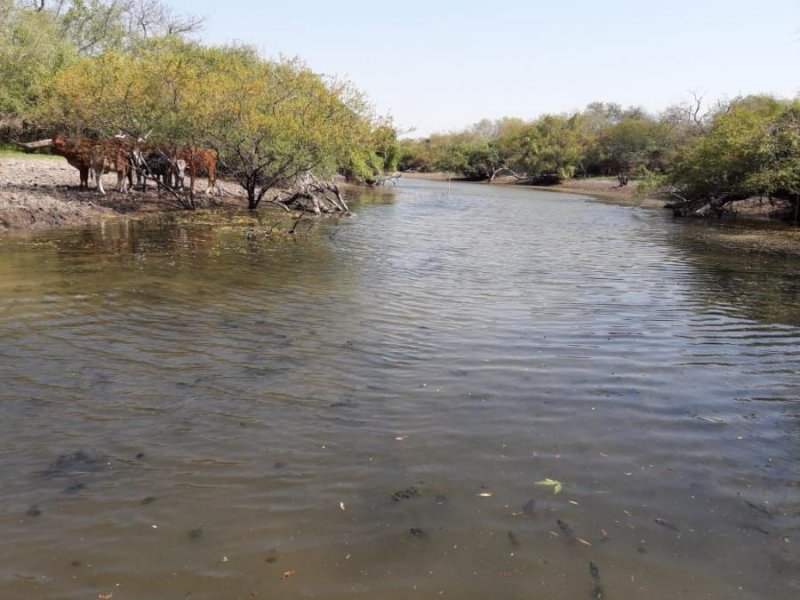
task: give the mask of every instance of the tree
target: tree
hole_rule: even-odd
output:
[[[47,9],[55,18],[59,24],[63,36],[72,41],[80,54],[95,55],[111,49],[128,48],[146,39],[168,35],[184,35],[198,32],[202,27],[203,19],[192,15],[177,15],[167,6],[159,0],[57,0]]]
[[[800,219],[800,102],[796,102],[783,110],[769,125],[761,152],[759,169],[750,178],[749,185],[768,195],[788,198],[794,201],[793,220],[796,225]]]
[[[715,114],[706,133],[695,138],[676,159],[670,180],[680,194],[690,200],[709,198],[741,198],[766,191],[764,181],[765,156],[768,152],[770,126],[786,105],[768,96],[752,96],[735,100],[724,110]]]
[[[75,55],[74,49],[69,42],[60,39],[58,24],[50,14],[22,9],[11,0],[0,0],[0,91],[0,117],[24,116],[30,108],[40,100],[46,82],[61,68],[72,60]]]
[[[32,109],[43,99],[43,90],[58,71],[82,56],[98,56],[107,51],[134,51],[146,41],[161,35],[185,35],[198,31],[203,20],[190,16],[176,15],[159,0],[56,0],[52,2],[0,0],[0,80],[4,83],[0,88],[0,123],[32,121],[37,111]],[[20,124],[15,130],[5,127],[4,137],[15,137],[21,134]]]
[[[362,124],[362,138],[361,143],[352,145],[346,166],[340,171],[351,181],[372,185],[380,185],[394,177],[401,157],[401,149],[397,139],[397,132],[389,120],[372,123],[365,119]]]
[[[666,123],[661,123],[648,116],[640,116],[623,117],[619,122],[608,127],[598,136],[598,143],[603,154],[603,166],[606,171],[616,173],[621,185],[626,185],[629,176],[639,170],[662,170],[666,167],[668,151],[672,146],[673,127]]]
[[[147,144],[175,157],[180,148],[199,149],[206,145],[216,150],[223,168],[245,189],[249,209],[256,209],[275,187],[304,178],[303,188],[310,191],[309,181],[328,178],[338,171],[351,167],[354,154],[374,157],[377,169],[392,165],[396,159],[392,155],[393,130],[382,121],[376,120],[362,94],[346,82],[326,81],[297,60],[270,61],[261,59],[255,50],[247,46],[205,47],[173,36],[149,40],[128,51],[109,51],[96,56],[84,57],[61,71],[49,87],[49,101],[40,108],[37,117],[57,128],[69,128],[83,135],[106,137],[122,133],[133,139],[147,138]],[[312,210],[322,209],[315,198],[294,195],[291,201],[311,200]],[[330,205],[339,210],[346,207],[337,196]],[[286,197],[269,201],[289,202]],[[318,183],[314,189],[328,189]]]
[[[245,189],[250,210],[257,208],[269,191],[282,184],[303,176],[329,177],[348,165],[352,152],[361,148],[364,143],[364,133],[370,121],[369,108],[361,94],[348,83],[336,82],[327,83],[298,60],[285,60],[277,62],[254,60],[232,60],[220,65],[209,76],[204,105],[208,112],[203,118],[203,136],[219,153],[224,166]]]
[[[515,124],[507,130],[497,143],[508,167],[516,172],[525,172],[529,178],[536,180],[558,181],[572,177],[575,172],[583,154],[577,125],[579,119],[575,116],[546,115],[534,121],[523,125]]]

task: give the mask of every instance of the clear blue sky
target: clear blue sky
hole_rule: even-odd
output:
[[[800,92],[800,0],[675,0],[652,2],[614,0],[576,1],[509,0],[498,2],[407,0],[394,3],[362,0],[348,1],[164,0],[174,9],[207,17],[202,39],[208,43],[245,42],[257,46],[265,56],[300,56],[316,71],[346,77],[367,93],[380,113],[390,113],[400,127],[416,129],[412,136],[462,128],[483,118],[510,116],[533,118],[543,113],[580,109],[595,100],[642,106],[654,112],[689,98],[692,90],[703,94],[710,100],[763,91],[790,98]]]

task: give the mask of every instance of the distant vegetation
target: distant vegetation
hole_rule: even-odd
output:
[[[432,135],[428,138],[403,141],[400,168],[425,172],[449,171],[471,180],[492,180],[499,175],[512,175],[523,181],[548,184],[575,177],[596,176],[615,176],[623,186],[633,177],[642,192],[667,192],[689,203],[696,200],[723,203],[752,195],[788,199],[800,208],[800,100],[780,100],[767,96],[751,96],[734,99],[703,113],[701,98],[668,109],[659,115],[652,115],[639,108],[624,108],[616,104],[594,103],[581,112],[563,115],[546,115],[532,121],[510,118],[493,121],[484,120],[462,131]]]
[[[157,0],[90,0],[30,1],[0,0],[0,123],[5,140],[37,138],[62,131],[75,137],[106,138],[122,134],[160,148],[209,146],[218,151],[221,168],[245,187],[250,208],[256,208],[269,190],[298,176],[329,177],[339,172],[356,181],[374,183],[395,169],[399,154],[395,131],[389,119],[377,117],[362,94],[347,82],[330,79],[313,72],[298,59],[267,60],[252,47],[240,45],[210,47],[189,39],[202,23],[196,17],[175,15]]]

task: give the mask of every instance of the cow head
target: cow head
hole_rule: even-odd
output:
[[[54,136],[52,140],[51,145],[52,150],[56,152],[65,150],[71,145],[66,136],[61,133],[59,133]]]

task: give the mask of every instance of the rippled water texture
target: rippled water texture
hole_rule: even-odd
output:
[[[357,217],[327,224],[288,244],[238,225],[214,228],[198,223],[123,224],[0,242],[0,597],[6,599],[183,598],[416,598],[795,599],[800,597],[800,265],[797,260],[749,254],[716,242],[720,229],[674,222],[660,213],[603,205],[575,197],[508,188],[403,181],[396,189],[364,196]]]

